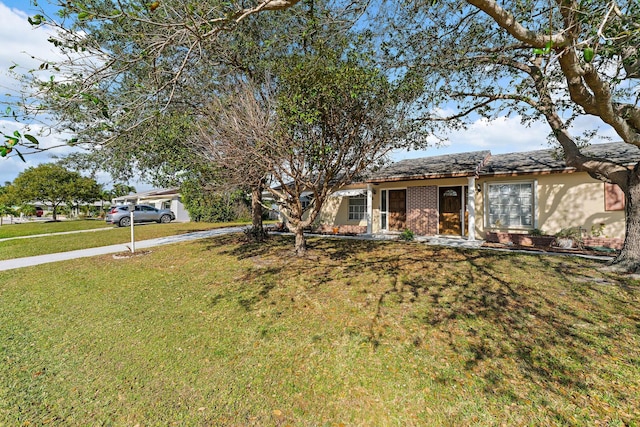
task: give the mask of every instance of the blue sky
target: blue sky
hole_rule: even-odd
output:
[[[450,142],[445,146],[433,147],[421,151],[395,152],[391,158],[395,160],[470,151],[489,150],[494,154],[519,151],[525,151],[549,148],[546,138],[549,130],[545,123],[537,123],[529,127],[522,126],[517,115],[509,118],[502,117],[490,122],[479,120],[472,124],[468,130],[454,132],[449,135]],[[38,62],[31,59],[31,55],[50,59],[55,53],[53,47],[46,41],[48,36],[44,29],[34,29],[27,23],[27,17],[34,14],[34,10],[29,0],[0,0],[0,38],[2,45],[0,52],[0,94],[18,90],[16,82],[8,78],[7,69],[16,62],[24,69],[38,66]],[[34,166],[40,163],[52,161],[52,156],[56,155],[60,156],[70,152],[70,148],[63,147],[35,155],[26,156],[26,163],[15,157],[0,159],[0,186],[6,181],[13,181],[18,174],[29,166]],[[40,139],[43,146],[48,147],[59,144],[63,139],[68,139],[70,135],[52,135]],[[0,132],[9,133],[16,129],[21,130],[15,123],[0,121]],[[576,121],[576,133],[593,125],[592,119],[584,118]],[[142,183],[133,183],[138,190],[151,187]],[[109,184],[109,177],[98,177],[102,184]],[[605,134],[617,139],[611,130],[605,130]],[[42,4],[46,4],[46,0],[38,0]]]
[[[2,43],[0,50],[0,104],[3,110],[7,106],[2,103],[5,94],[19,92],[19,84],[9,76],[8,69],[13,65],[18,65],[15,70],[24,72],[39,65],[39,61],[33,59],[32,55],[39,58],[55,58],[55,52],[52,45],[47,42],[48,35],[44,29],[34,29],[27,21],[28,16],[32,16],[35,12],[29,0],[0,0],[0,39]],[[0,158],[0,185],[7,181],[13,181],[18,174],[28,167],[52,161],[52,155],[63,155],[70,152],[70,148],[63,147],[57,149],[25,157],[26,163],[16,157]],[[56,134],[39,138],[42,147],[49,147],[60,144],[66,136]],[[24,133],[24,127],[14,122],[0,120],[0,132],[9,133],[18,130]],[[28,133],[36,134],[38,126],[32,126]]]

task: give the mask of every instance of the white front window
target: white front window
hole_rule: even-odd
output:
[[[515,182],[513,183],[491,183],[487,185],[488,226],[493,227],[518,228],[525,228],[534,227],[534,182]]]
[[[366,198],[363,194],[362,196],[355,196],[349,197],[348,212],[348,220],[361,220],[366,218],[367,206]]]

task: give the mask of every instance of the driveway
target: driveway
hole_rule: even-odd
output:
[[[101,255],[130,251],[129,244],[121,244],[57,253],[6,260],[0,261],[0,271],[8,270],[37,265],[61,261]],[[215,236],[240,232],[245,228],[242,227],[229,227],[176,235],[134,242],[136,250],[175,243],[195,240]]]

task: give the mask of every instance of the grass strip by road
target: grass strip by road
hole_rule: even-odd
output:
[[[30,239],[19,239],[0,242],[0,260],[4,260],[39,255],[118,244],[125,244],[130,243],[130,227],[123,228],[115,227],[111,230],[97,231],[93,233],[84,233],[44,236]],[[216,228],[240,225],[246,225],[246,223],[200,223],[191,222],[185,223],[158,224],[154,223],[137,225],[133,228],[136,241],[181,234],[196,231],[201,231]]]
[[[58,222],[37,221],[17,224],[8,224],[5,222],[0,228],[0,239],[43,234],[84,230],[103,228],[110,226],[103,220],[67,220]]]
[[[637,425],[640,418],[640,282],[605,272],[600,264],[590,260],[432,247],[414,243],[311,239],[308,258],[293,258],[291,237],[272,237],[265,246],[243,244],[237,234],[156,248],[149,253],[123,259],[104,256],[0,272],[0,425],[239,425],[352,426]]]

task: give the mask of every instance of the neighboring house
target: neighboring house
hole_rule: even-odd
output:
[[[618,187],[592,178],[586,173],[570,168],[551,149],[527,152],[493,155],[488,151],[482,151],[404,160],[372,173],[365,182],[353,184],[331,196],[320,214],[321,230],[326,231],[339,227],[340,232],[375,233],[393,233],[408,229],[419,235],[441,235],[466,236],[470,239],[484,238],[489,231],[501,231],[526,233],[536,228],[552,235],[564,228],[581,227],[587,231],[600,229],[607,237],[622,239],[625,232],[624,195]],[[631,165],[640,161],[640,149],[625,143],[594,144],[587,149],[587,153]]]
[[[170,209],[176,216],[176,221],[186,222],[190,222],[190,217],[181,200],[181,197],[178,189],[156,189],[148,191],[137,193],[119,197],[113,199],[112,203],[117,205],[130,204],[145,204],[153,206],[159,209]]]

